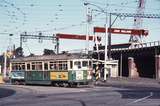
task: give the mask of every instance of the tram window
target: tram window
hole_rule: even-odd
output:
[[[67,70],[67,64],[63,64],[62,66],[62,70]]]
[[[35,67],[35,62],[32,62],[32,70],[33,70],[37,69]]]
[[[58,64],[54,64],[54,69],[57,70],[58,70]]]
[[[49,64],[50,69],[57,70],[58,68],[58,63],[56,62],[50,62],[50,66]]]
[[[20,66],[16,65],[15,68],[16,70],[20,70],[19,69],[18,67]]]
[[[44,70],[48,70],[48,63],[44,63]]]
[[[12,70],[15,70],[15,66],[12,65]]]
[[[22,69],[20,70],[25,70],[25,65],[23,64],[21,65]]]
[[[27,70],[30,70],[30,64],[28,62],[27,66]]]
[[[50,64],[50,69],[54,69],[53,63],[51,66]]]
[[[12,70],[17,70],[17,65],[16,64],[12,64]]]
[[[36,70],[42,70],[42,62],[36,62]]]
[[[70,67],[72,70],[73,66],[73,61],[70,61]]]
[[[89,66],[92,66],[92,62],[90,60],[89,62]]]
[[[54,64],[51,64],[50,62],[50,69],[54,69]]]
[[[42,70],[42,62],[32,62],[32,70]]]
[[[52,69],[56,70],[57,69],[57,65],[55,64],[50,64],[50,69]]]
[[[62,64],[59,64],[59,70],[62,70]]]
[[[22,65],[19,64],[18,70],[22,70]]]
[[[32,70],[35,70],[35,65],[32,65]]]
[[[79,68],[81,68],[81,62],[79,61],[75,61],[74,64],[76,66]]]
[[[82,67],[87,67],[88,65],[88,61],[82,61]]]

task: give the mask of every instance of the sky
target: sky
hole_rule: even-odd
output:
[[[19,47],[20,43],[20,34],[27,32],[27,34],[37,35],[41,32],[45,36],[51,36],[57,33],[81,34],[87,34],[86,11],[86,7],[83,3],[87,2],[93,5],[87,5],[88,11],[92,11],[92,20],[89,25],[89,29],[88,34],[93,35],[93,26],[99,26],[103,27],[106,22],[106,16],[103,12],[93,11],[94,10],[99,10],[98,6],[103,9],[109,13],[112,12],[132,13],[136,13],[138,0],[0,0],[0,12],[1,16],[0,21],[0,55],[10,47],[8,46],[15,44],[16,47]],[[38,40],[27,40],[27,42],[23,42],[23,46],[24,52],[27,55],[31,53],[38,54],[42,54],[44,49],[54,49],[54,44],[50,41],[43,41],[43,43],[39,43]],[[160,19],[143,19],[143,23],[141,27],[145,29],[149,30],[149,36],[143,39],[144,41],[149,42],[160,40],[159,34],[160,32]],[[68,40],[60,39],[60,51],[78,51],[82,49],[85,49],[86,43],[85,41],[72,40]],[[160,14],[160,0],[146,0],[144,13],[156,14]],[[133,28],[134,18],[123,17],[119,17],[114,24],[113,27],[122,28]],[[127,43],[129,39],[130,35],[118,35],[112,34],[112,44],[117,43]],[[94,42],[89,42],[90,48],[91,50]],[[104,34],[98,34],[103,38],[102,43],[104,43]],[[116,18],[112,15],[112,19]],[[9,36],[9,34],[13,34],[13,36]],[[108,20],[107,23],[108,25]]]

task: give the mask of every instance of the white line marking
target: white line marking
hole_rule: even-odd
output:
[[[88,90],[82,89],[80,90],[78,91],[80,92],[86,92]]]
[[[152,95],[153,97],[153,92],[150,92],[150,95],[147,96],[136,100],[132,102],[131,102],[127,104],[131,104],[139,102],[151,97]]]

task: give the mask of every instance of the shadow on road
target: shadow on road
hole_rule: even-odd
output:
[[[130,89],[128,90],[116,90],[116,92],[119,92],[122,96],[122,98],[133,99],[137,99],[149,96],[151,96],[148,98],[153,99],[160,99],[160,90],[154,89]]]
[[[0,88],[0,98],[2,98],[10,96],[16,93],[16,91],[10,89],[4,88]]]

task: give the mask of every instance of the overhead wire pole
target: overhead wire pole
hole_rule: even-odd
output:
[[[88,6],[86,4],[86,49],[85,47],[86,51],[86,54],[88,54],[89,48],[89,36],[88,38],[89,34],[89,17]]]
[[[20,47],[22,48],[23,45],[22,44],[24,40],[31,39],[38,39],[40,43],[44,40],[52,40],[53,43],[56,43],[56,52],[58,55],[59,51],[59,40],[55,35],[49,36],[43,36],[42,33],[40,33],[37,35],[27,34],[25,31],[25,33],[20,35]],[[22,51],[21,50],[21,52],[22,52]]]
[[[104,70],[104,81],[106,81],[107,67],[108,53],[107,54],[108,50],[108,24],[107,26],[108,21],[108,17],[107,14],[108,16],[107,11],[107,0],[106,1],[106,10],[105,8],[106,12],[105,10],[106,17],[105,28],[105,57]]]
[[[89,50],[89,45],[90,47],[89,42],[90,28],[90,27],[92,20],[92,10],[90,11],[89,12],[88,3],[84,3],[84,4],[86,7],[86,54],[88,54]]]

